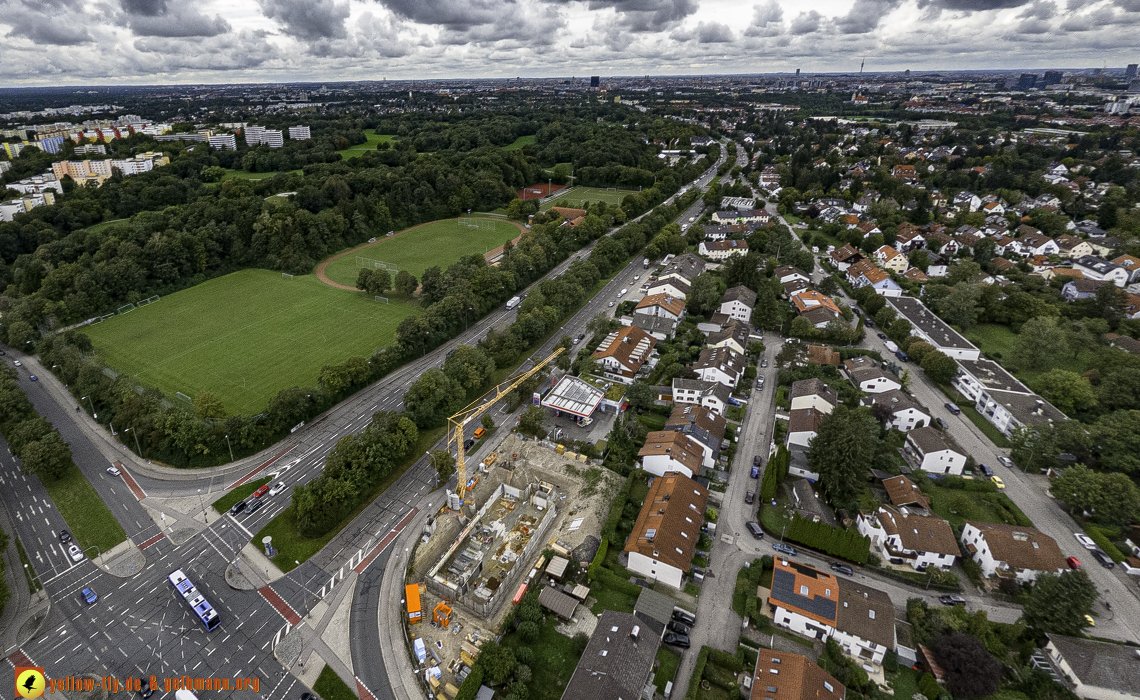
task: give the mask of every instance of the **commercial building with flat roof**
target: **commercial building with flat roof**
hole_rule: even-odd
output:
[[[901,318],[908,320],[912,326],[911,334],[918,336],[946,355],[958,360],[977,360],[981,354],[980,350],[943,320],[938,317],[919,300],[911,297],[895,297],[887,299],[887,304],[895,310]]]

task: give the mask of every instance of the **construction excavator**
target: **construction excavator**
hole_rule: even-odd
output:
[[[468,480],[465,459],[465,426],[476,420],[500,400],[564,352],[565,348],[558,347],[548,356],[524,372],[508,379],[491,389],[460,411],[448,418],[448,446],[455,442],[457,458],[457,484],[455,492],[449,495],[446,507],[459,511],[464,501],[464,495],[468,489]]]

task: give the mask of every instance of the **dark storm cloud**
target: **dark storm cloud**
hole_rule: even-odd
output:
[[[87,18],[81,14],[79,4],[73,0],[44,0],[40,1],[14,0],[6,3],[0,2],[0,23],[9,24],[13,27],[7,36],[20,36],[30,39],[34,44],[45,45],[73,46],[93,41],[88,28]]]
[[[430,25],[439,25],[455,31],[465,31],[481,25],[494,23],[497,18],[511,16],[519,11],[514,2],[497,2],[485,0],[476,0],[469,2],[455,2],[451,0],[381,0],[381,4],[400,16],[418,23]]]
[[[265,15],[283,25],[285,33],[302,40],[313,41],[324,39],[340,38],[346,36],[345,21],[351,12],[347,2],[339,4],[332,0],[259,0]]]
[[[884,17],[900,5],[903,0],[857,0],[847,15],[835,18],[835,26],[841,34],[864,34],[872,32],[877,28]]]
[[[123,20],[135,35],[173,38],[182,37],[201,37],[216,36],[230,31],[230,26],[220,15],[210,18],[203,15],[190,5],[181,3],[171,6],[167,0],[121,0],[121,7],[125,14]]]
[[[606,9],[613,9],[618,13],[620,26],[625,30],[638,33],[647,32],[659,32],[673,27],[686,18],[696,12],[699,6],[695,0],[589,0],[588,9],[594,11]]]
[[[925,9],[961,11],[970,11],[968,12],[1015,8],[1028,4],[1031,0],[918,0],[918,9]]]

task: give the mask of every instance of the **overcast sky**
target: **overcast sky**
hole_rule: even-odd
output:
[[[232,82],[479,77],[750,73],[789,71],[855,71],[866,56],[866,70],[1082,67],[1120,66],[1140,60],[1140,0],[762,0],[758,3],[721,0],[240,0],[0,0],[0,75],[7,86],[199,82]]]

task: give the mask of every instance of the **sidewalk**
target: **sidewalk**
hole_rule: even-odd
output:
[[[381,604],[378,609],[381,653],[395,700],[421,700],[425,698],[420,678],[412,666],[404,629],[404,606],[393,604]],[[421,534],[430,509],[422,507],[431,497],[431,492],[420,501],[421,512],[393,542],[394,554],[389,560],[381,582],[380,601],[399,601],[403,596],[403,588],[409,563],[408,556],[403,556]]]

